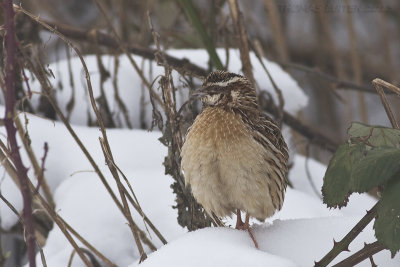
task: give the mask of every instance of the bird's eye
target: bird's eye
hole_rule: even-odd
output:
[[[204,102],[210,105],[214,105],[218,103],[221,99],[222,98],[222,94],[218,93],[220,94],[210,94],[205,96],[202,100]]]

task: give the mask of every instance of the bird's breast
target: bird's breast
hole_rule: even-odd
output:
[[[249,134],[249,133],[239,116],[230,111],[225,110],[220,108],[206,108],[196,119],[189,131],[187,138],[187,140],[192,139],[192,137],[196,139],[204,145],[208,145],[223,146],[228,145],[236,142],[241,138]]]
[[[265,171],[265,155],[264,150],[260,144],[256,142],[251,134],[242,121],[240,117],[232,112],[217,108],[207,108],[198,116],[189,131],[182,149],[182,168],[185,174],[185,179],[187,183],[197,182],[205,180],[209,182],[215,182],[217,186],[224,186],[237,183],[239,179],[246,180],[258,172]]]

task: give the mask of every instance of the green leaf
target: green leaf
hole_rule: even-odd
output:
[[[379,126],[372,126],[356,122],[353,122],[350,127],[348,131],[352,143],[360,143],[360,142],[372,145],[373,146],[386,146],[398,148],[400,147],[400,130],[396,129]]]
[[[346,143],[339,147],[335,154],[330,161],[326,172],[324,178],[324,183],[322,188],[323,200],[329,207],[342,207],[346,205],[348,200],[349,195],[352,193],[350,186],[352,184],[351,179],[351,172],[354,165],[362,156],[365,149],[365,145],[363,144],[353,145]]]
[[[391,180],[386,187],[382,195],[382,198],[378,206],[377,214],[378,214],[374,224],[375,233],[377,240],[387,246],[393,254],[400,250],[400,178],[398,175],[396,178]]]
[[[393,148],[389,147],[379,147],[379,148],[370,150],[366,152],[366,156],[361,159],[361,160],[354,164],[353,169],[351,173],[351,183],[350,187],[351,191],[362,193],[367,191],[378,185],[383,185],[387,183],[394,175],[400,171],[400,149]]]

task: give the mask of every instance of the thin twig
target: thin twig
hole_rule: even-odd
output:
[[[136,196],[131,185],[131,184],[125,175],[119,167],[112,161],[110,161],[110,162],[118,172],[122,176],[130,191],[130,194],[129,193],[124,186],[124,194],[127,196],[133,197],[134,201],[133,200],[134,205],[137,205],[137,209],[142,218],[143,219],[145,228],[149,235],[150,237],[150,233],[147,227],[147,224],[145,219],[144,213]],[[157,250],[154,247],[153,251]],[[162,241],[165,245],[164,241],[166,242],[165,240],[163,241]],[[131,193],[132,196],[130,196]]]
[[[308,180],[313,191],[316,195],[318,198],[322,199],[322,197],[319,190],[317,188],[312,177],[309,164],[310,156],[310,145],[308,142],[306,146],[305,164],[305,168],[307,179]]]
[[[114,98],[116,101],[122,113],[125,120],[126,125],[128,129],[132,129],[133,128],[130,120],[129,113],[129,112],[126,106],[121,98],[119,93],[118,80],[119,60],[119,56],[115,54],[114,59],[114,69],[113,74],[112,81],[114,92]]]
[[[66,52],[67,58],[67,64],[69,76],[69,83],[71,90],[71,96],[66,106],[67,116],[66,116],[68,121],[69,121],[74,107],[75,105],[75,86],[73,74],[72,70],[71,57],[70,53],[70,49],[68,45],[65,45]]]
[[[42,159],[42,167],[40,167],[39,163],[35,154],[31,146],[27,136],[28,133],[25,131],[20,120],[18,116],[17,115],[14,119],[17,128],[25,150],[27,153],[34,170],[34,173],[38,181],[38,186],[41,185],[44,195],[49,204],[50,204],[54,209],[55,205],[51,191],[46,178],[44,174],[44,163]],[[46,155],[47,154],[46,149],[44,151]]]
[[[376,94],[376,92],[373,87],[366,85],[360,85],[353,82],[349,81],[342,80],[332,75],[323,72],[318,69],[295,63],[279,62],[280,65],[285,68],[291,68],[308,73],[309,73],[327,81],[333,84],[335,88],[345,89],[350,88],[348,89],[369,93]]]
[[[138,233],[134,225],[136,225],[133,220],[128,203],[127,204],[126,196],[123,190],[123,186],[121,182],[117,171],[112,162],[114,162],[108,142],[104,137],[99,139],[103,153],[109,169],[112,175],[116,181],[119,193],[122,200],[124,214],[127,219],[132,233],[136,244],[140,254],[140,262],[144,261],[148,257],[144,250]],[[98,112],[96,107],[94,107],[95,113]],[[98,120],[101,121],[101,117],[98,117]],[[105,132],[104,126],[102,126],[104,130]]]
[[[101,267],[101,265],[90,251],[82,247],[80,247],[80,248],[84,254],[85,254],[89,257],[90,261],[93,265],[93,267]],[[70,256],[67,266],[70,267],[72,266],[72,262],[75,254],[76,252],[76,250],[73,250]]]
[[[400,91],[400,89],[395,87],[396,86],[390,85],[392,86],[388,87],[387,86],[388,83],[382,80],[378,79],[374,79],[372,82],[376,89],[381,99],[382,103],[384,107],[388,117],[391,123],[393,128],[400,129],[399,126],[399,125],[392,111],[389,103],[383,90],[382,86],[384,86],[388,88],[391,89],[396,88],[394,91],[395,93],[397,89]]]
[[[289,126],[294,130],[309,140],[312,144],[316,145],[333,153],[334,153],[339,145],[340,144],[336,141],[316,130],[307,125],[300,120],[288,113],[289,112],[283,111],[283,122]],[[277,116],[279,109],[274,103],[263,94],[259,95],[259,99],[260,97],[259,103],[262,110]]]
[[[236,37],[238,40],[240,54],[240,58],[242,63],[242,69],[244,74],[254,86],[256,85],[252,69],[251,60],[250,60],[248,40],[247,33],[245,28],[243,19],[243,15],[239,8],[237,0],[228,0],[231,15],[233,22]]]
[[[373,82],[381,85],[387,88],[399,96],[400,96],[400,88],[396,86],[381,79],[377,78],[373,80]]]
[[[113,262],[106,257],[92,245],[85,239],[71,226],[59,215],[57,214],[58,219],[65,225],[66,229],[70,232],[84,245],[88,248],[97,256],[103,261],[112,267],[117,267],[117,265],[113,263]]]
[[[282,126],[282,122],[285,102],[283,96],[282,91],[277,85],[271,74],[265,65],[263,61],[262,56],[263,55],[261,46],[257,45],[257,43],[254,43],[253,45],[255,53],[259,61],[267,75],[272,85],[274,90],[278,97],[279,105],[278,115],[276,119],[277,124],[278,124],[280,128]]]
[[[360,56],[358,52],[357,43],[357,39],[354,22],[352,12],[346,12],[346,20],[351,50],[350,48],[352,68],[354,79],[358,85],[362,83],[362,72]],[[367,123],[368,121],[368,109],[367,111],[365,96],[363,92],[357,92],[358,99],[359,109],[361,120],[362,122]],[[349,9],[350,5],[350,0],[346,0],[345,4]]]
[[[45,169],[45,161],[47,157],[48,151],[48,145],[45,141],[43,151],[44,149],[44,154],[42,158],[41,159],[41,165],[40,172],[39,172],[37,180],[38,180],[37,186],[36,186],[34,194],[37,194],[43,182],[44,173]]]
[[[208,75],[208,71],[192,63],[187,59],[181,59],[165,54],[166,59],[169,65],[173,67],[176,71],[182,75],[187,75],[194,76],[199,78],[203,78]],[[83,30],[69,26],[47,21],[41,18],[36,19],[50,26],[69,38],[79,41],[91,42],[94,39],[90,36],[92,35],[92,30]],[[130,53],[152,60],[156,59],[154,55],[157,50],[149,48],[131,44],[125,49]],[[117,40],[113,37],[107,34],[102,32],[98,32],[96,37],[98,44],[114,49],[119,49],[119,44]],[[48,28],[43,28],[46,30],[52,32],[52,30]],[[17,7],[15,11],[19,11]]]

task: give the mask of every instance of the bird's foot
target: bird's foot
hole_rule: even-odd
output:
[[[246,229],[244,227],[245,225],[241,218],[241,213],[239,209],[237,209],[237,214],[236,212],[237,218],[235,229],[244,230]]]
[[[246,217],[246,219],[244,223],[241,219],[241,217],[240,210],[237,210],[237,219],[236,226],[235,228],[239,230],[247,230],[254,244],[257,249],[259,248],[256,240],[250,229],[249,222],[249,218],[250,216],[247,212]]]
[[[247,229],[250,236],[254,244],[256,249],[259,249],[258,244],[258,243],[255,238],[250,229],[249,227],[248,229]]]

